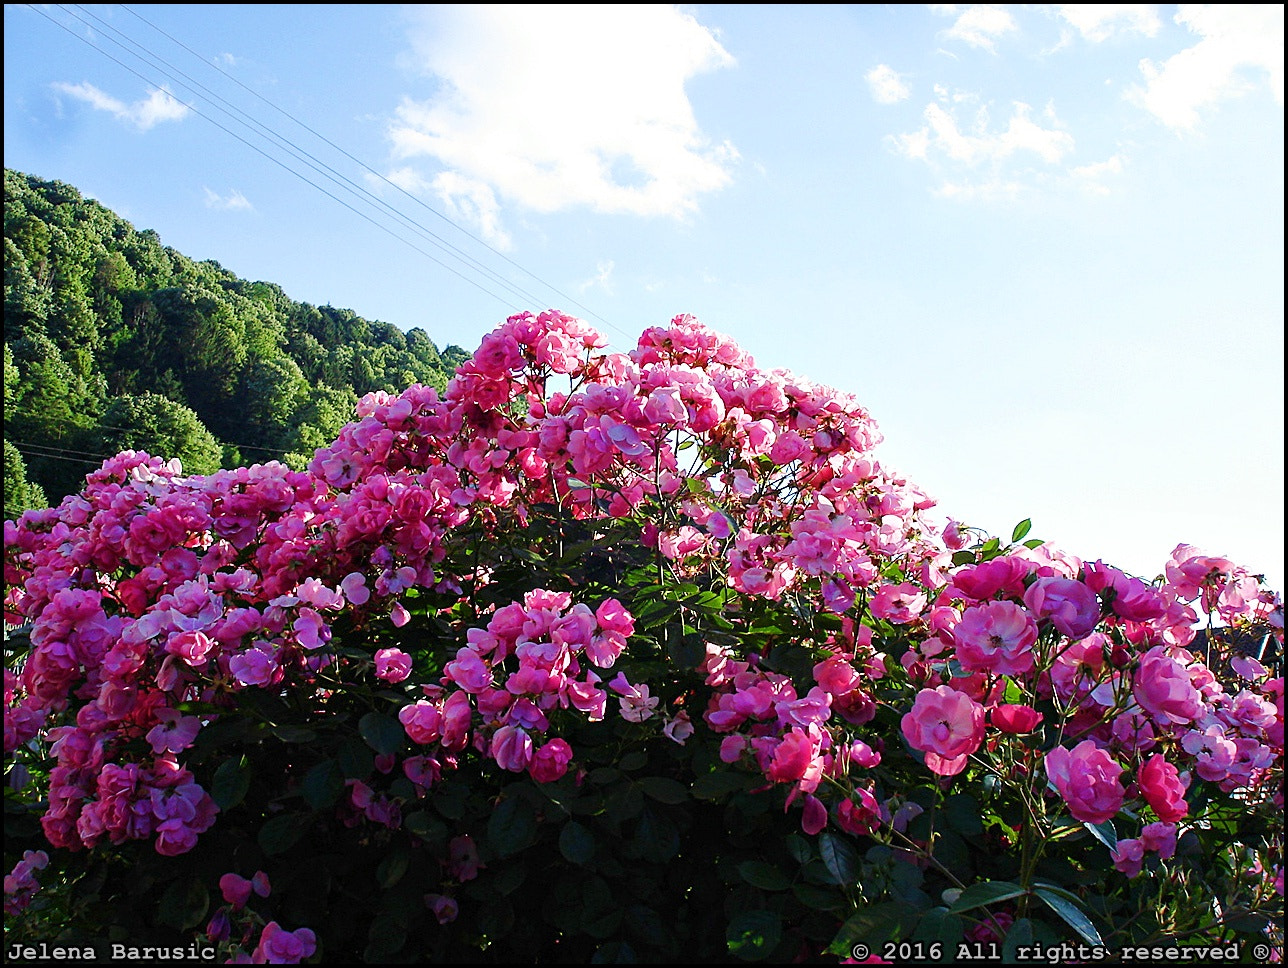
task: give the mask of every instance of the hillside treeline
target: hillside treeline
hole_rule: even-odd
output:
[[[350,310],[293,301],[276,284],[243,280],[213,261],[195,261],[166,246],[153,230],[140,230],[69,185],[5,169],[4,178],[4,514],[9,519],[25,509],[53,504],[82,486],[86,474],[123,448],[179,459],[193,474],[276,458],[301,468],[316,448],[332,442],[360,396],[375,389],[398,391],[415,382],[442,388],[466,352],[452,345],[441,352],[424,330],[364,319]]]

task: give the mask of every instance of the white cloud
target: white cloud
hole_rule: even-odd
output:
[[[500,208],[492,188],[485,183],[453,171],[442,171],[435,176],[430,185],[445,207],[449,218],[477,226],[486,240],[500,250],[512,249],[512,240],[500,223]]]
[[[1010,13],[1001,7],[986,5],[974,5],[961,11],[952,27],[945,32],[945,36],[965,42],[969,45],[995,53],[995,39],[1006,33],[1016,30],[1017,26]],[[957,7],[950,5],[938,5],[933,8],[938,12],[950,14],[957,13]]]
[[[607,295],[612,295],[614,291],[610,276],[616,264],[611,260],[607,260],[596,263],[596,275],[578,285],[578,291],[583,294],[593,287],[598,285]]]
[[[223,210],[231,210],[254,211],[254,205],[238,190],[233,188],[227,196],[222,196],[207,187],[203,188],[205,199],[205,203],[208,208]]]
[[[1192,129],[1199,122],[1199,109],[1248,92],[1266,83],[1280,106],[1284,98],[1284,7],[1280,4],[1257,5],[1182,5],[1174,20],[1202,38],[1198,43],[1176,54],[1159,65],[1147,58],[1139,62],[1146,86],[1131,89],[1127,95],[1173,129]]]
[[[873,99],[879,104],[894,104],[906,99],[911,96],[911,92],[898,73],[887,65],[881,64],[867,72],[866,77]]]
[[[928,104],[923,114],[927,124],[918,131],[893,137],[892,141],[897,151],[910,158],[929,160],[933,155],[971,167],[987,162],[998,163],[1020,153],[1030,153],[1050,164],[1057,163],[1074,148],[1074,139],[1068,132],[1055,128],[1045,128],[1032,120],[1030,105],[1015,101],[1012,114],[1004,131],[991,132],[988,111],[983,108],[977,111],[975,120],[969,131],[963,131],[955,113],[936,103]]]
[[[1124,168],[1124,164],[1120,155],[1115,154],[1104,161],[1071,168],[1070,174],[1076,184],[1085,192],[1095,195],[1106,195],[1110,193],[1110,188],[1104,184],[1103,179],[1121,174]]]
[[[474,204],[477,215],[496,217],[502,202],[545,213],[581,206],[599,212],[686,217],[695,211],[701,195],[729,185],[737,151],[730,143],[712,144],[699,128],[684,86],[695,75],[734,65],[734,60],[708,29],[674,7],[658,5],[502,6],[433,5],[413,11],[414,67],[438,79],[438,92],[427,102],[404,98],[388,131],[395,157],[405,163],[427,158],[435,165],[437,189],[458,204]]]
[[[105,93],[87,82],[76,84],[57,82],[52,85],[55,89],[84,102],[96,109],[109,112],[119,119],[128,122],[143,132],[162,122],[183,120],[191,110],[174,98],[165,87],[153,90],[148,98],[127,104]]]
[[[1085,39],[1098,43],[1120,34],[1139,33],[1149,37],[1156,36],[1161,25],[1153,5],[1145,4],[1067,4],[1057,6],[1059,16],[1074,27]]]

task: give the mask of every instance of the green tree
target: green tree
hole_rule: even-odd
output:
[[[193,410],[154,393],[115,397],[109,402],[104,412],[101,425],[87,436],[85,450],[105,454],[112,454],[124,450],[144,451],[151,455],[167,459],[178,457],[188,474],[209,474],[220,468],[222,452],[220,445]]]

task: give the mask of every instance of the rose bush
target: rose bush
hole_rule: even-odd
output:
[[[1153,583],[1052,549],[1017,527],[1009,543],[931,519],[932,499],[874,459],[878,428],[854,398],[757,365],[733,343],[684,316],[645,332],[629,354],[603,352],[603,338],[579,321],[555,311],[515,316],[489,335],[440,396],[424,386],[362,399],[355,420],[300,473],[274,463],[195,477],[144,453],[119,454],[58,507],[5,522],[6,634],[6,928],[25,941],[187,943],[199,932],[233,961],[703,961],[847,957],[855,944],[938,960],[1031,944],[1281,939],[1283,826],[1282,604],[1236,564],[1181,544]]]

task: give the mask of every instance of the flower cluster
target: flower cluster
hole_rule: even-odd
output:
[[[685,316],[646,331],[630,353],[604,353],[604,338],[575,318],[553,311],[512,317],[491,333],[441,394],[427,387],[368,394],[332,445],[318,450],[305,473],[274,463],[196,477],[152,456],[128,451],[103,464],[77,496],[5,524],[6,621],[29,626],[30,649],[5,677],[5,754],[16,760],[38,750],[52,758],[41,821],[48,844],[71,851],[147,840],[166,857],[189,852],[220,821],[201,744],[215,729],[243,724],[260,703],[282,701],[323,721],[338,702],[371,696],[362,737],[379,755],[305,791],[323,819],[382,838],[404,831],[404,817],[467,764],[547,786],[583,776],[572,726],[618,724],[669,749],[710,744],[709,758],[800,805],[807,835],[834,827],[854,837],[904,835],[923,808],[890,780],[896,756],[945,787],[983,774],[1023,789],[1035,824],[1063,813],[1092,826],[1128,819],[1138,836],[1117,839],[1112,862],[1126,877],[1173,858],[1196,791],[1283,808],[1284,682],[1271,663],[1232,648],[1219,631],[1261,629],[1282,643],[1282,603],[1242,567],[1180,544],[1156,583],[1039,544],[969,543],[969,531],[932,521],[933,499],[872,456],[881,435],[854,398],[757,365],[734,343]],[[581,529],[591,550],[646,564],[651,582],[614,596],[555,573],[513,584],[524,531],[549,518]],[[475,878],[482,862],[468,834],[436,831],[422,818],[413,835],[441,843],[451,877],[423,901],[439,926],[459,917],[455,884]],[[301,961],[316,950],[311,928],[288,932],[272,921],[238,950],[254,961]],[[268,884],[227,874],[213,938]],[[29,900],[41,856],[32,854],[6,880],[6,910]],[[665,642],[639,633],[646,615],[676,616]],[[266,713],[253,728],[290,736]],[[704,622],[701,602],[715,601],[721,618]],[[1216,623],[1198,639],[1201,616]]]

